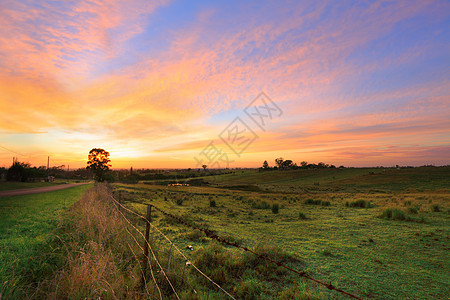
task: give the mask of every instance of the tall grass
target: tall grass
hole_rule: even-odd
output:
[[[133,253],[140,253],[137,245],[133,243],[132,238],[126,230],[127,226],[115,208],[108,200],[109,191],[106,185],[96,185],[83,196],[81,200],[77,202],[67,215],[60,229],[61,246],[67,256],[67,261],[62,270],[57,273],[53,279],[43,284],[39,297],[55,299],[66,299],[99,298],[103,299],[136,298],[136,292],[139,285],[139,263]]]

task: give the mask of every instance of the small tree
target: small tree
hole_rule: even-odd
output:
[[[283,167],[283,163],[284,161],[282,157],[278,157],[280,158],[275,159],[275,162],[279,169],[281,169]]]
[[[20,181],[24,182],[28,180],[29,174],[30,164],[21,162],[15,161],[11,167],[8,170],[6,174],[6,179],[9,181]]]
[[[269,166],[267,161],[266,159],[263,163],[263,167],[262,165],[263,169],[269,169]]]
[[[202,165],[202,166],[204,170],[205,171],[206,171],[207,165]]]
[[[285,168],[291,168],[293,167],[293,163],[292,160],[286,160],[282,162],[282,167]]]
[[[98,148],[94,148],[89,152],[87,165],[86,169],[89,169],[93,171],[95,175],[95,179],[100,182],[102,182],[106,180],[105,176],[107,172],[111,166],[109,163],[111,162],[109,158],[110,153],[104,150],[105,149]]]

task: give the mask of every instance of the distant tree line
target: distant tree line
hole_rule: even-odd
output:
[[[209,170],[207,171],[198,169],[177,169],[173,170],[153,169],[140,169],[134,170],[132,167],[128,170],[124,169],[111,171],[111,173],[114,178],[114,181],[117,181],[127,183],[135,183],[141,181],[152,181],[159,180],[163,181],[167,180],[174,181],[181,181],[192,178],[207,176],[212,176],[216,175],[232,173],[234,171],[228,170]]]
[[[260,167],[260,171],[269,170],[274,170],[279,169],[277,170],[296,169],[319,169],[332,168],[336,168],[335,166],[331,164],[331,165],[321,162],[317,163],[319,164],[310,163],[303,161],[298,165],[291,160],[288,159],[286,160],[281,157],[275,159],[275,163],[274,167],[270,167],[266,159],[265,162],[264,160],[262,167]],[[340,166],[339,168],[344,168],[344,166]]]
[[[26,162],[21,162],[17,160],[8,168],[0,167],[0,179],[10,181],[30,182],[37,181],[47,180],[48,176],[52,176],[56,178],[67,179],[81,180],[88,179],[92,178],[92,173],[84,168],[81,168],[68,171],[65,165],[55,166],[51,167],[47,170],[47,166],[32,167],[30,163]]]

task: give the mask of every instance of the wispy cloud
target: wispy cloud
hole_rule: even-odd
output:
[[[239,111],[263,89],[284,109],[284,116],[248,150],[250,161],[261,158],[261,154],[278,150],[295,157],[297,150],[308,151],[314,159],[319,145],[329,144],[348,149],[340,151],[328,146],[330,160],[355,161],[347,153],[376,146],[379,154],[390,146],[410,145],[407,136],[421,136],[417,143],[428,149],[443,149],[449,140],[432,141],[425,136],[448,136],[449,94],[448,69],[443,66],[448,58],[445,31],[441,28],[448,18],[449,5],[446,1],[380,2],[369,3],[331,2],[290,2],[283,5],[273,1],[237,3],[211,3],[179,13],[181,4],[164,1],[36,1],[20,2],[7,0],[0,5],[0,118],[0,142],[9,142],[10,146],[39,148],[42,153],[50,151],[39,140],[50,140],[57,144],[55,153],[63,153],[62,147],[84,152],[96,141],[123,153],[127,151],[149,163],[153,154],[176,153],[189,166],[194,151],[201,149],[204,141],[215,139],[227,120],[212,125],[208,120],[225,111]],[[26,144],[10,140],[10,135],[31,134],[37,138]],[[80,147],[71,146],[65,140],[71,135]],[[9,159],[10,153],[0,153],[0,161]],[[389,138],[397,138],[397,144],[393,144]]]

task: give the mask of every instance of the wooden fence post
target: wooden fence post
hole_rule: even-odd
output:
[[[150,203],[147,207],[146,226],[146,230],[144,246],[143,259],[143,269],[142,267],[143,274],[143,278],[142,278],[144,286],[145,286],[145,275],[147,271],[148,259],[148,252],[149,234],[150,230],[151,214],[151,206]]]

